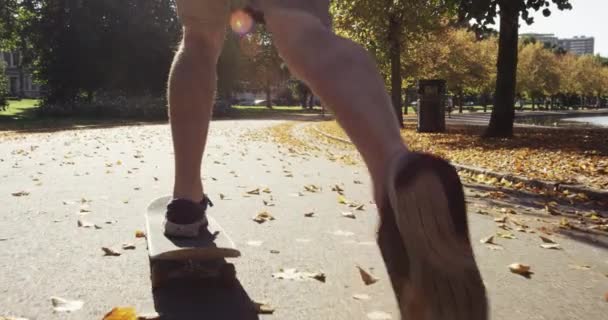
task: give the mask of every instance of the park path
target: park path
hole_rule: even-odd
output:
[[[257,319],[246,302],[250,299],[268,302],[275,310],[274,315],[259,315],[260,319],[397,319],[396,307],[374,238],[377,217],[371,200],[369,178],[363,167],[330,160],[326,152],[300,151],[268,141],[268,129],[281,121],[213,121],[205,162],[204,179],[206,190],[216,205],[210,211],[230,234],[242,251],[243,257],[236,261],[241,287],[230,292],[202,290],[151,292],[144,239],[135,239],[135,232],[144,228],[143,210],[152,199],[170,193],[172,177],[172,152],[168,125],[151,125],[27,134],[3,135],[0,146],[0,194],[3,200],[0,218],[0,316],[17,316],[29,319],[99,319],[114,306],[132,306],[143,312],[164,311],[171,315],[167,319]],[[511,231],[515,239],[495,237],[495,247],[480,243],[479,239],[492,235],[501,230],[495,219],[505,207],[518,211],[517,222],[526,224],[528,231],[542,227],[545,218],[515,195],[493,198],[483,186],[471,186],[467,191],[470,203],[471,232],[481,270],[490,294],[493,319],[605,319],[608,309],[605,295],[608,290],[608,250],[601,243],[585,242],[555,234],[548,236],[560,244],[562,250],[543,249],[537,233]],[[324,272],[325,282],[309,279],[302,281],[278,279],[272,275],[291,267],[303,272]],[[71,313],[53,312],[50,296],[84,301],[82,308]],[[529,264],[534,274],[528,279],[509,272],[507,266],[516,262]],[[262,210],[271,213],[276,219],[259,225],[251,219]],[[363,284],[357,265],[380,280],[372,285]],[[104,256],[101,247],[116,247],[122,254],[116,257]],[[77,220],[98,225],[99,229],[78,227]],[[120,250],[122,243],[135,243],[136,250]],[[357,219],[343,217],[343,212],[352,212]],[[334,190],[336,185],[345,191],[342,197]],[[167,298],[172,295],[178,296],[179,304]],[[246,193],[259,188],[259,195]]]

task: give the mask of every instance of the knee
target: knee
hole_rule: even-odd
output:
[[[225,32],[220,30],[198,30],[190,28],[184,28],[183,37],[182,41],[179,47],[178,54],[183,58],[193,57],[191,60],[211,63],[215,63],[219,57],[222,48]]]

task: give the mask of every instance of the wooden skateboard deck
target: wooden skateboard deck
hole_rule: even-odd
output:
[[[176,280],[193,280],[218,281],[222,284],[229,284],[237,278],[234,266],[224,259],[240,257],[240,253],[228,235],[215,219],[207,214],[209,224],[207,228],[202,228],[198,238],[177,238],[165,236],[163,224],[165,217],[166,207],[171,198],[166,196],[153,201],[147,208],[146,217],[146,236],[150,263],[152,284],[153,288],[157,288]]]

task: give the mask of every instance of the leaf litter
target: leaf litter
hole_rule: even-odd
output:
[[[369,286],[379,281],[379,279],[370,273],[359,266],[357,266],[357,268],[359,271],[361,278],[365,285]]]
[[[313,279],[324,283],[326,280],[326,275],[322,272],[301,272],[294,268],[290,268],[288,269],[280,269],[280,271],[276,273],[272,274],[272,277],[278,279],[301,281]]]
[[[265,211],[258,213],[253,219],[253,221],[257,222],[259,224],[266,223],[264,222],[275,220],[274,216],[268,212],[266,211]]]
[[[73,312],[78,310],[82,308],[84,304],[84,302],[80,300],[70,300],[54,296],[50,298],[53,308],[54,312]]]
[[[529,278],[534,273],[532,272],[531,271],[531,267],[528,265],[523,264],[519,263],[514,263],[510,265],[509,266],[509,270],[513,273]]]

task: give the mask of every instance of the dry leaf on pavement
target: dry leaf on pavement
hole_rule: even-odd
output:
[[[114,307],[110,312],[106,314],[102,320],[138,320],[138,317],[135,309],[131,307]]]
[[[561,248],[561,246],[560,245],[555,243],[556,244],[540,244],[541,248],[548,249],[560,250]]]
[[[571,268],[579,270],[587,270],[591,269],[591,266],[587,265],[570,265]]]
[[[494,235],[492,235],[481,239],[480,242],[483,244],[494,244],[493,239],[494,241]]]
[[[507,219],[507,216],[502,216],[504,217],[496,218],[495,217],[494,222],[501,223],[505,223]]]
[[[341,204],[348,204],[348,200],[342,195],[339,195],[338,198],[338,202]]]
[[[13,196],[17,197],[28,196],[30,193],[26,191],[20,191],[18,192],[12,193]]]
[[[352,212],[342,212],[341,215],[346,218],[355,219],[356,219],[356,217],[354,213]]]
[[[252,301],[252,302],[257,313],[258,314],[273,314],[275,310],[275,309],[266,302],[260,302]]]
[[[496,235],[502,238],[507,239],[516,239],[516,238],[512,233],[508,232],[500,232],[500,231],[496,233]]]
[[[311,184],[312,185],[305,185],[304,187],[305,191],[311,192],[312,193],[316,193],[321,191],[321,188],[315,185]]]
[[[106,247],[101,247],[102,250],[106,256],[119,256],[122,254],[116,250],[112,248]]]
[[[79,300],[69,300],[58,297],[50,297],[54,312],[73,312],[78,310],[81,309],[84,304],[84,302]]]
[[[138,238],[145,238],[146,236],[145,232],[140,230],[136,230],[135,233],[135,237]]]
[[[269,213],[270,212],[265,211],[258,213],[252,220],[260,224],[261,224],[267,221],[271,221],[276,219]]]
[[[357,266],[357,268],[359,271],[361,278],[365,285],[371,285],[379,281],[380,280],[359,266]]]
[[[513,273],[521,275],[525,277],[529,277],[532,273],[533,274],[530,270],[531,268],[530,266],[519,263],[515,263],[510,265],[509,266],[509,270]]]
[[[352,297],[356,300],[369,300],[372,298],[369,295],[365,294],[354,294]]]
[[[556,242],[549,238],[543,236],[539,236],[539,238],[544,242],[542,243],[555,244]]]
[[[87,228],[91,228],[95,227],[95,224],[92,223],[81,219],[80,218],[77,222],[78,227]]]
[[[338,185],[337,184],[332,187],[332,191],[334,191],[341,195],[343,195],[344,189]]]
[[[262,192],[267,193],[271,193],[271,190],[267,187],[263,189]]]
[[[314,216],[315,214],[315,212],[311,211],[312,212],[308,212],[304,214],[305,217],[309,217],[309,218]]]
[[[309,279],[313,279],[317,280],[321,282],[325,282],[326,278],[325,274],[321,272],[300,272],[293,268],[288,269],[280,269],[280,272],[272,274],[273,278],[289,280],[301,281]]]
[[[259,188],[255,188],[257,189],[250,190],[246,192],[247,194],[252,195],[258,195],[260,194],[260,190]]]
[[[136,249],[136,245],[131,243],[126,243],[122,245],[122,249],[125,250],[132,250]]]

